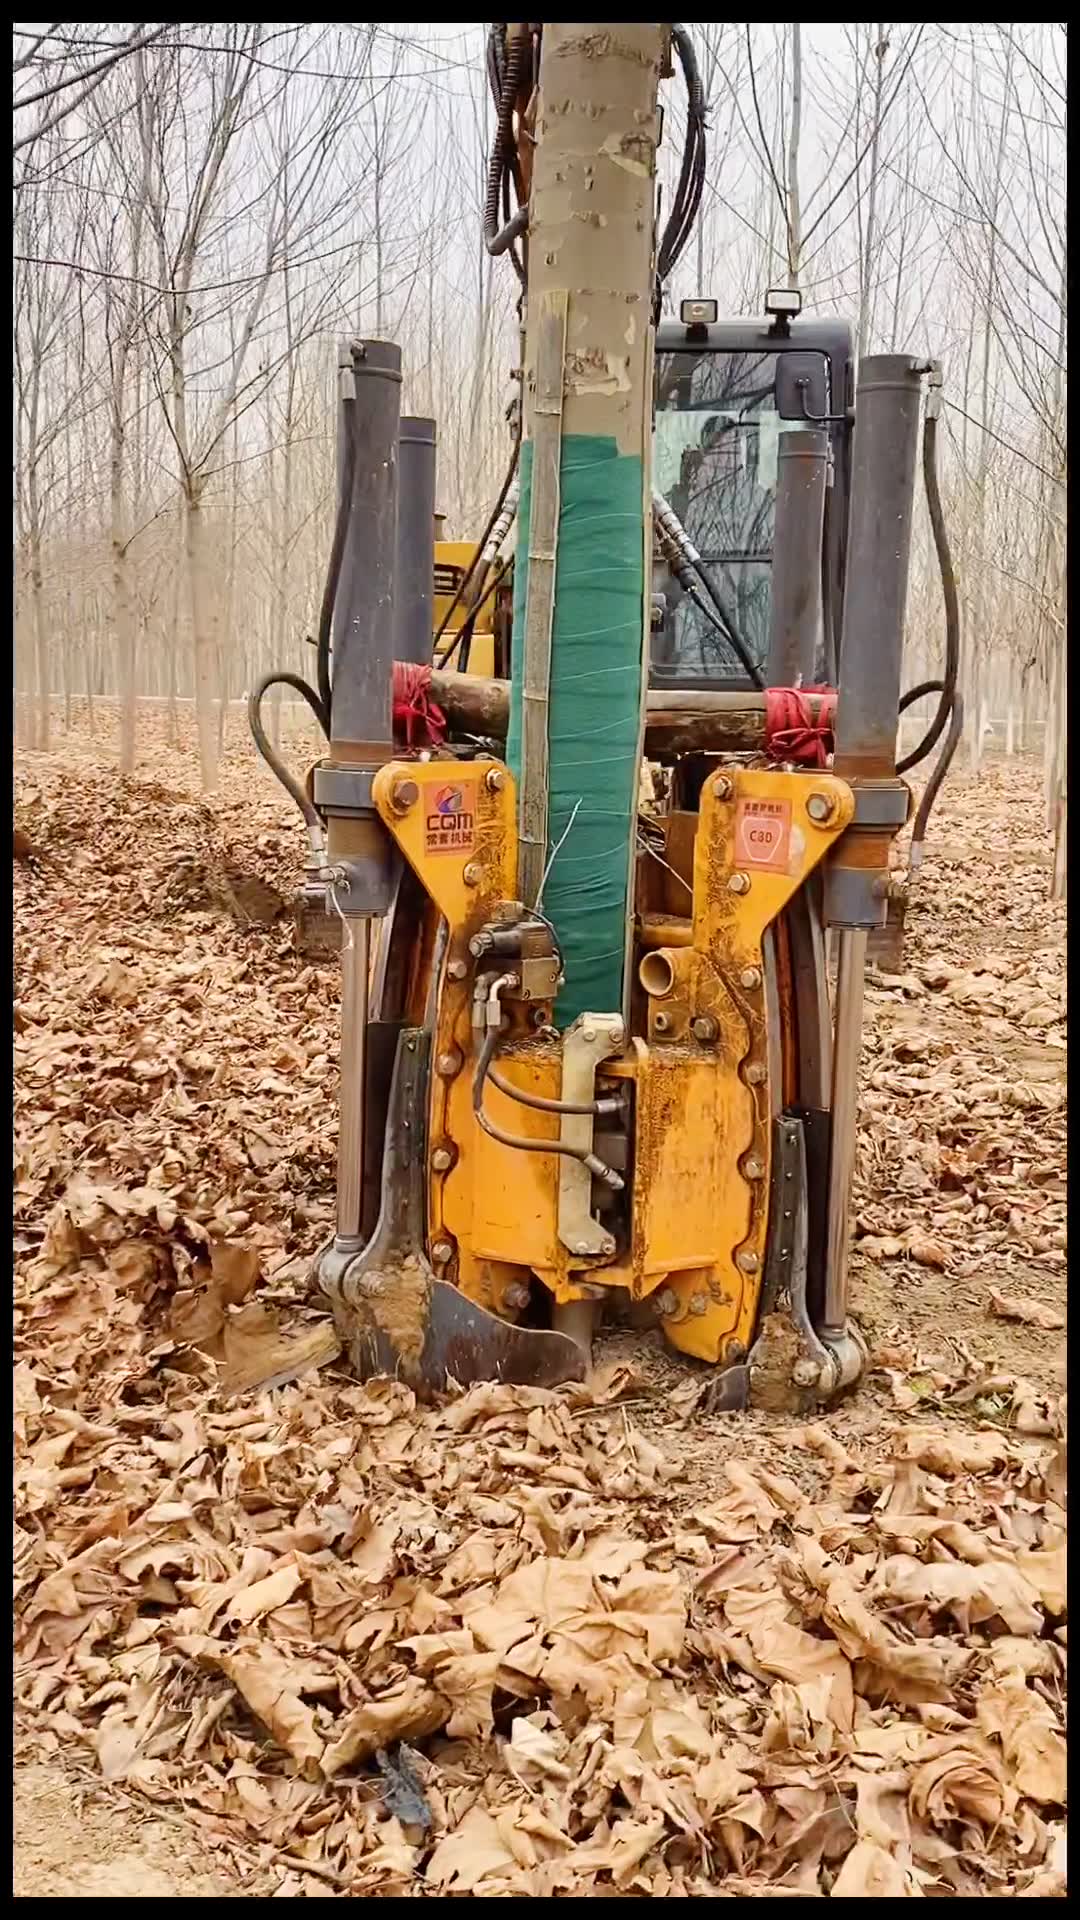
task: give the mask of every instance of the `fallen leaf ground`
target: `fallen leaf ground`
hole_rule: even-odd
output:
[[[871,983],[853,1289],[874,1369],[853,1401],[808,1426],[782,1414],[709,1415],[701,1380],[648,1336],[606,1335],[590,1386],[551,1392],[482,1388],[426,1411],[398,1384],[359,1386],[332,1364],[273,1391],[230,1391],[266,1337],[318,1326],[306,1269],[332,1218],[337,963],[299,958],[287,912],[303,834],[236,731],[219,798],[198,798],[188,740],[173,750],[149,721],[137,778],[118,781],[102,717],[93,740],[82,723],[55,755],[17,760],[15,817],[36,851],[15,869],[15,1263],[17,1892],[319,1895],[1060,1896],[1065,1890],[1065,1245],[1064,916],[1046,900],[1049,864],[1036,768],[1008,761],[950,784],[912,908],[905,975]]]

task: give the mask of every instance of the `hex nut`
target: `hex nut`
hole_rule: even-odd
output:
[[[834,811],[834,801],[830,795],[820,792],[814,792],[809,795],[806,804],[807,815],[814,822],[818,824],[824,824],[830,819]]]
[[[741,870],[736,870],[730,876],[728,882],[728,891],[738,895],[745,895],[750,889],[750,876]]]
[[[457,958],[449,961],[447,965],[447,977],[458,982],[466,977],[468,970],[467,964],[463,959]]]
[[[748,991],[759,989],[762,983],[762,974],[760,969],[754,965],[741,970],[739,977],[741,986]]]
[[[673,1289],[664,1287],[657,1295],[655,1299],[655,1309],[662,1316],[668,1316],[676,1312],[678,1308],[678,1298]]]
[[[820,1377],[819,1368],[816,1362],[808,1358],[802,1358],[795,1363],[792,1370],[792,1379],[797,1386],[810,1387],[817,1385]]]
[[[752,1274],[758,1271],[760,1264],[758,1255],[750,1250],[742,1250],[736,1257],[736,1263],[741,1272]]]
[[[395,783],[391,792],[391,805],[394,812],[403,815],[408,812],[418,799],[419,791],[417,784],[410,780],[403,780]]]
[[[654,1014],[653,1019],[653,1026],[655,1031],[661,1033],[666,1033],[669,1029],[671,1024],[670,1019],[667,1013],[661,1011]]]
[[[528,1306],[530,1297],[529,1285],[521,1281],[513,1281],[506,1287],[503,1297],[504,1304],[509,1310],[519,1311]]]
[[[694,1017],[691,1028],[694,1038],[703,1043],[707,1043],[715,1040],[718,1032],[718,1023],[714,1016],[708,1015]]]
[[[689,1305],[690,1314],[701,1317],[708,1311],[708,1297],[703,1293],[699,1293],[692,1296]]]
[[[431,1254],[433,1262],[441,1265],[447,1263],[452,1257],[453,1249],[450,1243],[440,1239],[432,1245]]]

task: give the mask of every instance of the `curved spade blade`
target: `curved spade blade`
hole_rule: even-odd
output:
[[[382,1373],[401,1378],[420,1393],[443,1392],[452,1381],[463,1387],[483,1381],[549,1386],[585,1378],[587,1355],[564,1334],[515,1326],[475,1304],[450,1283],[435,1278],[424,1254],[424,1119],[430,1035],[416,1028],[400,1034],[388,1107],[383,1162],[382,1201],[377,1226],[367,1246],[350,1257],[331,1247],[321,1261],[320,1282],[332,1305],[335,1322],[354,1371],[363,1379]]]

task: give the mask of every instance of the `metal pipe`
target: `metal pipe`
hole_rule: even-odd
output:
[[[769,686],[784,687],[815,683],[817,661],[823,633],[822,554],[825,496],[829,459],[828,437],[820,431],[782,432],[779,440],[771,583],[771,610],[767,678]]]
[[[880,355],[860,362],[856,404],[847,571],[840,652],[835,771],[844,777],[894,778],[901,668],[921,402],[921,364],[906,355]]]
[[[552,1311],[552,1329],[569,1337],[590,1360],[596,1311],[595,1300],[583,1299],[554,1304]]]
[[[367,1022],[371,919],[355,916],[345,920],[343,929],[340,1072],[336,1226],[337,1241],[360,1241],[362,1211]]]
[[[843,1332],[846,1323],[849,1244],[849,1219],[855,1159],[858,1100],[858,1079],[862,1033],[864,984],[868,939],[867,928],[843,929],[838,936],[839,945],[831,1092],[832,1136],[829,1184],[826,1262],[822,1329],[826,1334]]]
[[[400,420],[397,519],[397,573],[395,587],[395,659],[420,664],[431,663],[433,620],[433,550],[436,486],[436,427],[433,419],[406,416]]]
[[[346,470],[345,437],[351,430],[356,439],[356,473],[334,620],[331,725],[332,758],[336,764],[377,766],[392,756],[392,669],[394,657],[394,581],[397,539],[398,453],[402,353],[396,345],[381,341],[356,341],[342,353],[347,384],[350,366],[355,399],[339,403],[339,472]]]

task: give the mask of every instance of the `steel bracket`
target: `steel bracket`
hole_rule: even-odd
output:
[[[584,1013],[563,1036],[561,1098],[576,1105],[586,1105],[594,1099],[596,1069],[602,1061],[621,1050],[626,1033],[621,1015]],[[582,1160],[563,1155],[559,1159],[558,1237],[573,1256],[613,1255],[616,1247],[609,1231],[593,1217],[591,1206],[592,1174]],[[589,1114],[561,1115],[560,1140],[582,1152],[593,1151],[594,1118]]]

